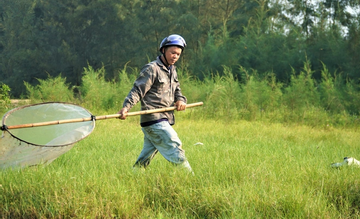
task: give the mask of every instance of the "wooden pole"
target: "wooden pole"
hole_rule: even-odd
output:
[[[93,117],[89,117],[87,118],[69,119],[63,120],[44,122],[17,125],[7,126],[6,129],[13,129],[26,128],[44,126],[62,124],[70,123],[83,122],[89,121],[93,120]],[[176,107],[165,107],[167,108],[162,108],[156,109],[131,112],[128,113],[127,116],[134,116],[148,114],[172,111],[176,109]],[[115,118],[119,118],[122,114],[111,114],[113,115],[94,116],[95,120],[99,120]],[[197,103],[187,104],[185,108],[189,108],[203,105],[203,102],[198,102]]]

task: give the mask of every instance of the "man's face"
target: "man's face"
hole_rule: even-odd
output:
[[[165,49],[165,54],[164,54],[169,65],[174,65],[178,60],[181,54],[182,50],[182,49],[176,46],[172,46]]]

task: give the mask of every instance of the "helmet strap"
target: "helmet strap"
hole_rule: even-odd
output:
[[[162,56],[163,56],[166,63],[164,63],[168,68],[169,64],[166,58],[165,51],[166,53],[166,48],[163,48],[161,52],[162,52]]]

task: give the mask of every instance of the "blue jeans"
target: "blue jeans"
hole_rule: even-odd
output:
[[[175,130],[171,126],[168,121],[164,121],[148,126],[142,128],[144,135],[144,143],[143,148],[137,160],[134,165],[134,167],[137,166],[147,167],[151,161],[158,152],[166,159],[172,163],[176,165],[182,164],[191,171],[191,168],[187,161],[185,155],[185,151],[181,147],[182,144]]]

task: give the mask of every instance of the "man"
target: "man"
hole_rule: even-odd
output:
[[[123,107],[117,114],[121,114],[120,119],[126,119],[127,114],[132,107],[141,100],[141,110],[147,110],[175,106],[177,111],[185,110],[187,101],[186,97],[182,95],[179,82],[177,77],[177,73],[174,65],[178,60],[186,45],[185,41],[180,35],[174,34],[163,39],[158,50],[162,53],[157,59],[145,65],[142,69],[139,76],[134,83],[133,87],[125,99]],[[182,148],[182,144],[177,134],[171,126],[175,123],[174,112],[169,112],[157,113],[141,115],[140,122],[144,136],[144,140],[143,149],[133,167],[142,167],[146,168],[157,153],[160,152],[167,160],[176,165],[180,165],[193,172],[185,156],[185,152]]]

